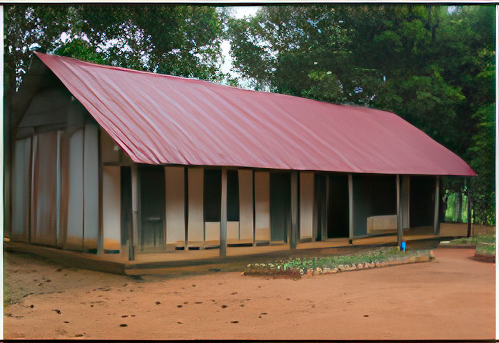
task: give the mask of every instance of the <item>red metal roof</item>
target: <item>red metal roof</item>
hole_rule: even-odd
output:
[[[56,75],[75,97],[136,163],[250,167],[261,168],[349,172],[358,173],[452,175],[473,176],[474,172],[462,159],[395,114],[373,109],[332,104],[293,96],[245,90],[203,81],[94,64],[59,56],[37,53],[38,58]]]

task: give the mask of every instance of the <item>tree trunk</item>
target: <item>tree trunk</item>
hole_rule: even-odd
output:
[[[460,191],[456,193],[455,205],[456,221],[458,222],[462,222],[462,202],[463,200],[461,191]]]

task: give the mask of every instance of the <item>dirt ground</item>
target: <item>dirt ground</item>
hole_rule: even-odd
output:
[[[493,339],[495,335],[495,264],[473,260],[474,249],[439,248],[434,251],[436,259],[432,262],[308,277],[297,280],[244,276],[230,268],[185,270],[177,270],[168,276],[145,276],[140,279],[64,267],[26,255],[15,253],[4,253],[4,273],[7,290],[4,309],[4,337],[58,339],[68,338],[101,339],[320,339]]]

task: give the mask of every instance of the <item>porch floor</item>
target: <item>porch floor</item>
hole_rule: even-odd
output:
[[[370,236],[354,239],[351,245],[348,238],[337,238],[314,242],[298,243],[296,250],[290,250],[287,243],[274,245],[227,247],[227,257],[221,258],[219,254],[219,249],[191,250],[180,250],[162,253],[137,253],[135,261],[128,261],[125,255],[117,254],[107,254],[99,255],[65,250],[20,242],[4,241],[4,248],[7,250],[33,254],[45,257],[65,265],[82,268],[119,274],[140,275],[161,273],[168,274],[169,269],[179,267],[230,263],[259,261],[278,258],[287,258],[293,256],[332,255],[330,254],[350,253],[376,246],[397,245],[396,230],[390,230]],[[409,249],[434,248],[443,240],[467,236],[467,223],[441,223],[440,235],[433,235],[433,227],[412,228],[404,232],[404,239],[407,243]]]

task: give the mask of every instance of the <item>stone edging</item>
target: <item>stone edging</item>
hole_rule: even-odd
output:
[[[299,278],[303,276],[313,276],[325,274],[335,274],[340,272],[349,271],[361,270],[393,266],[407,264],[427,262],[434,260],[433,251],[431,251],[429,256],[412,256],[402,259],[383,262],[360,263],[356,265],[340,265],[336,268],[322,268],[318,267],[314,270],[310,268],[303,272],[296,270],[289,270],[285,271],[264,269],[258,270],[253,269],[242,273],[242,275],[249,276],[271,276],[275,278],[287,278],[285,277]]]
[[[336,268],[331,269],[329,268],[316,268],[316,270],[308,269],[306,273],[303,274],[303,276],[309,276],[325,274],[332,274],[345,271],[350,271],[368,269],[379,268],[407,264],[426,262],[433,260],[435,258],[432,256],[412,256],[408,258],[401,260],[396,260],[384,262],[361,263],[357,265],[341,265]]]

